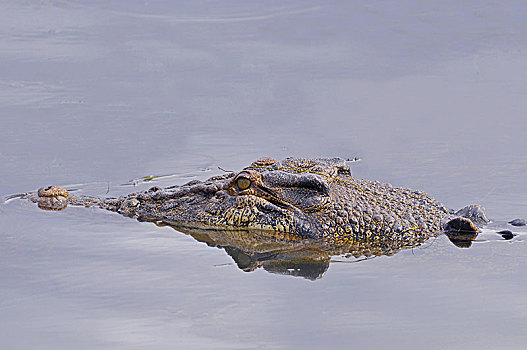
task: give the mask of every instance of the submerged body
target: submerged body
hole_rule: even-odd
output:
[[[165,223],[181,227],[235,230],[251,230],[289,240],[309,239],[337,246],[346,246],[360,244],[388,245],[395,248],[415,245],[440,232],[447,231],[464,234],[477,232],[475,225],[489,221],[480,206],[469,206],[455,213],[423,192],[396,187],[378,182],[354,178],[345,160],[340,158],[322,159],[301,159],[287,158],[281,162],[270,158],[261,158],[241,171],[214,177],[206,181],[193,181],[184,185],[164,188],[154,187],[146,191],[133,193],[119,198],[101,198],[70,195],[64,188],[49,186],[27,196],[42,208],[59,210],[68,205],[97,206],[139,219]]]

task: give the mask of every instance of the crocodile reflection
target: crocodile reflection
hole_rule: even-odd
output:
[[[333,257],[338,256],[353,262],[358,262],[381,256],[391,256],[405,249],[412,249],[422,245],[405,246],[394,241],[382,242],[366,242],[337,247],[315,241],[295,239],[291,236],[287,238],[273,236],[266,233],[254,231],[201,229],[180,227],[158,222],[157,226],[168,226],[182,233],[189,235],[198,241],[206,244],[211,247],[223,249],[234,261],[238,268],[246,272],[251,272],[261,268],[271,273],[305,278],[311,280],[321,279],[329,267]],[[473,241],[479,236],[477,232],[467,232],[455,235],[445,234],[449,241],[459,248],[471,248]]]
[[[228,230],[200,229],[174,226],[158,222],[157,226],[168,226],[212,247],[223,249],[232,258],[239,269],[246,272],[251,272],[261,268],[271,273],[305,278],[311,280],[321,279],[329,267],[331,261],[334,256],[343,256],[351,261],[358,261],[383,255],[393,255],[403,249],[412,247],[399,245],[395,242],[364,243],[337,247],[313,240],[297,239],[293,237],[273,236],[266,232],[262,232],[246,230]]]

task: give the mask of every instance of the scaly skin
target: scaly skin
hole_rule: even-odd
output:
[[[93,197],[71,195],[63,188],[51,186],[26,196],[42,208],[60,210],[69,205],[96,206],[143,220],[162,222],[181,227],[192,228],[208,228],[232,230],[251,230],[290,240],[307,238],[333,246],[352,246],[370,244],[377,246],[388,246],[393,249],[415,245],[440,232],[477,233],[476,224],[488,222],[481,206],[471,206],[464,208],[458,216],[425,193],[352,177],[344,159],[298,159],[288,158],[280,162],[270,158],[261,158],[240,172],[214,177],[204,182],[197,181],[181,186],[174,186],[163,189],[154,187],[147,191],[133,193],[118,199],[112,198],[101,199]]]

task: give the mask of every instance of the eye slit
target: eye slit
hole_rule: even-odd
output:
[[[249,188],[251,184],[251,181],[248,179],[244,177],[241,177],[237,179],[237,185],[240,190],[245,190]]]

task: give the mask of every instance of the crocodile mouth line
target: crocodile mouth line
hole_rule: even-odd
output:
[[[260,185],[256,186],[265,196],[256,196],[269,202],[274,205],[283,209],[291,211],[295,211],[295,207],[281,199],[270,189],[264,186]]]

